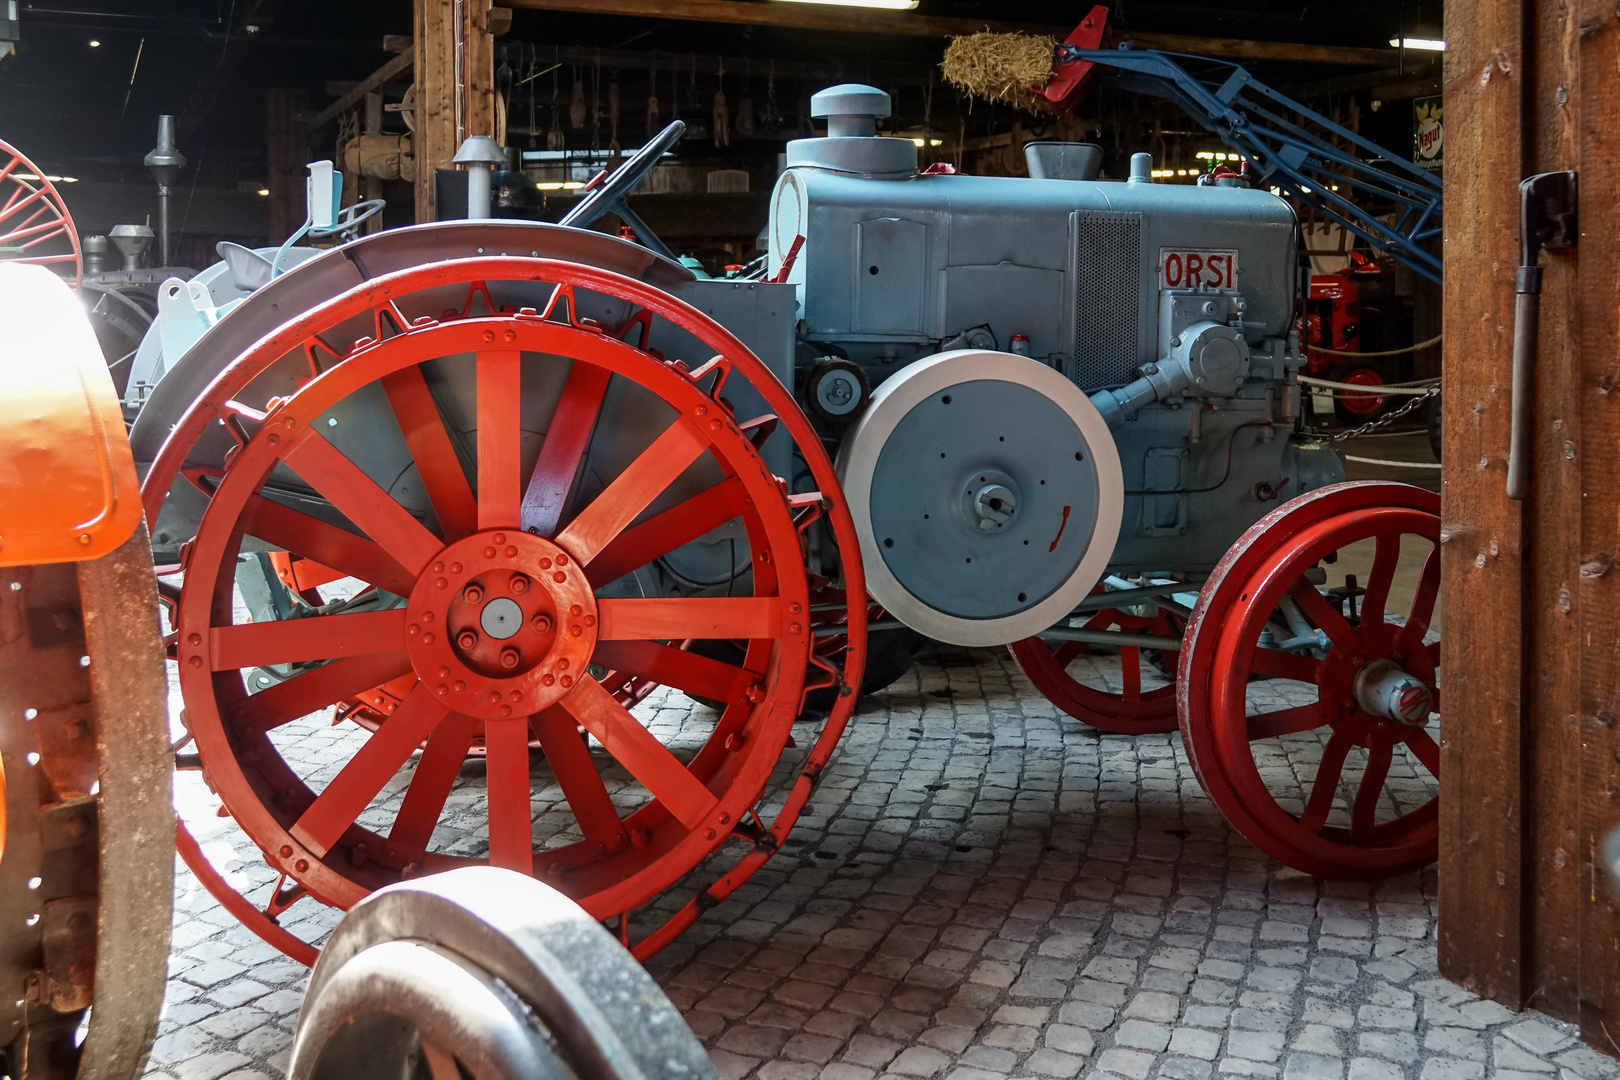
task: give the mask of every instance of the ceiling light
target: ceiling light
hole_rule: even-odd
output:
[[[578,181],[568,181],[564,182],[542,182],[536,184],[536,189],[544,191],[569,190],[576,190],[583,187],[585,183]]]
[[[258,189],[257,194],[260,196],[266,197],[270,195],[270,190],[266,188]]]
[[[1390,46],[1396,48],[1404,48],[1409,50],[1432,51],[1446,51],[1446,41],[1435,39],[1413,38],[1396,38],[1389,41]]]
[[[79,181],[76,177],[59,175],[45,175],[43,179],[40,175],[32,173],[17,173],[13,176],[19,180],[37,182],[42,179],[52,183],[74,183]]]
[[[901,11],[912,10],[918,6],[918,0],[785,0],[785,2],[812,3],[833,6],[859,7]]]
[[[88,42],[88,46],[92,48],[96,48],[100,47],[101,43],[98,39],[90,39]]]

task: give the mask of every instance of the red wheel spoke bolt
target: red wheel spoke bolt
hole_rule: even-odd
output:
[[[483,593],[481,587],[476,583],[471,583],[466,586],[463,592],[463,598],[469,603],[476,604],[482,599]]]
[[[531,627],[536,633],[544,635],[550,632],[552,628],[552,622],[550,618],[542,612],[533,616],[530,622]]]
[[[472,629],[467,629],[460,632],[457,636],[457,643],[464,650],[470,650],[477,646],[478,640],[477,634]]]
[[[515,668],[521,660],[521,656],[519,652],[516,648],[508,647],[502,650],[500,654],[500,663],[503,668],[510,669]]]
[[[529,586],[529,580],[526,575],[519,573],[514,573],[509,582],[509,589],[512,594],[517,595],[521,595],[525,593]]]

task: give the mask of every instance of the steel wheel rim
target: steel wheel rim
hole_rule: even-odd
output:
[[[1298,543],[1278,548],[1254,574],[1224,627],[1216,658],[1216,670],[1223,672],[1212,689],[1212,714],[1223,771],[1267,832],[1289,856],[1281,860],[1324,876],[1389,873],[1430,862],[1437,856],[1437,797],[1389,821],[1374,822],[1395,747],[1406,744],[1412,757],[1438,779],[1438,747],[1424,729],[1370,717],[1355,708],[1351,686],[1356,668],[1351,655],[1365,663],[1393,656],[1434,691],[1438,644],[1421,644],[1430,620],[1438,574],[1438,522],[1416,509],[1384,508],[1348,513],[1317,523],[1298,537]],[[1378,599],[1380,619],[1371,625],[1366,618],[1377,590],[1386,597],[1391,578],[1370,581],[1360,627],[1344,625],[1345,645],[1333,631],[1334,648],[1324,661],[1281,661],[1277,653],[1258,664],[1257,637],[1273,609],[1286,593],[1330,612],[1327,601],[1310,601],[1315,586],[1291,587],[1305,567],[1357,540],[1395,536],[1388,572],[1392,577],[1401,535],[1422,535],[1436,544],[1427,556],[1415,605],[1427,610],[1417,622],[1401,628],[1384,620],[1386,600]],[[1250,736],[1257,731],[1305,731],[1325,724],[1334,728],[1321,768],[1333,761],[1333,788],[1318,788],[1320,772],[1300,818],[1284,810],[1258,771]],[[1250,673],[1313,674],[1321,691],[1317,704],[1247,717],[1246,690]],[[1301,818],[1326,818],[1343,777],[1344,761],[1336,750],[1368,749],[1369,761],[1352,804],[1353,829],[1324,824],[1314,830]],[[1320,723],[1298,710],[1318,709]]]
[[[1223,769],[1210,714],[1210,692],[1217,670],[1214,659],[1224,617],[1255,568],[1310,520],[1355,510],[1397,505],[1439,515],[1439,496],[1422,489],[1393,481],[1359,481],[1328,485],[1279,506],[1250,528],[1223,556],[1203,588],[1188,627],[1178,669],[1178,718],[1188,759],[1203,789],[1235,830],[1258,846],[1271,842],[1270,835],[1237,792]]]
[[[1009,649],[1025,675],[1046,698],[1070,716],[1106,732],[1128,735],[1165,733],[1176,729],[1176,691],[1174,678],[1164,686],[1141,690],[1143,650],[1135,646],[1120,646],[1123,691],[1118,693],[1089,686],[1069,672],[1069,666],[1086,652],[1083,642],[1046,641],[1037,636],[1009,644]],[[1181,632],[1163,610],[1152,616],[1141,616],[1111,608],[1100,611],[1087,620],[1084,628],[1179,637]],[[1179,659],[1180,650],[1164,650],[1173,667]]]
[[[865,596],[853,527],[828,461],[808,424],[770,373],[737,339],[679,299],[610,271],[550,259],[490,257],[414,267],[376,279],[313,309],[262,339],[255,348],[224,370],[175,427],[148,476],[142,492],[149,514],[155,516],[203,430],[233,415],[233,399],[296,344],[323,327],[380,306],[392,295],[448,283],[463,287],[482,281],[564,281],[642,306],[692,334],[730,363],[761,393],[801,450],[816,480],[828,494],[795,496],[796,527],[803,528],[812,513],[825,516],[843,557],[844,574],[851,595]],[[757,808],[761,816],[780,806],[769,823],[754,815],[750,827],[734,820],[731,836],[743,835],[752,845],[735,865],[633,947],[640,957],[656,951],[749,877],[780,844],[810,795],[814,777],[824,766],[855,705],[850,679],[858,679],[865,652],[865,610],[858,604],[850,608],[849,647],[840,659],[841,668],[815,658],[811,664],[821,670],[812,685],[834,687],[836,694],[832,711],[781,799]],[[259,935],[308,963],[314,950],[293,941],[274,922],[274,910],[262,911],[231,891],[191,843],[181,846],[211,891]],[[629,943],[629,910],[620,910],[620,937]],[[781,497],[767,471],[760,468],[760,480],[772,484],[772,494]],[[728,837],[718,832],[715,847]]]

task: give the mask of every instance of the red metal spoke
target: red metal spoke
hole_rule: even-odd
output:
[[[1107,630],[1116,624],[1118,617],[1118,613],[1112,609],[1104,609],[1094,615],[1082,625],[1082,629],[1097,631]]]
[[[1371,841],[1378,803],[1382,794],[1392,760],[1392,747],[1385,743],[1380,743],[1369,748],[1367,764],[1351,808],[1351,827],[1352,841],[1357,844],[1365,844]]]
[[[1317,702],[1265,713],[1251,714],[1246,717],[1247,737],[1252,741],[1316,729],[1328,721],[1321,703]]]
[[[18,228],[8,233],[5,238],[9,243],[31,236],[35,238],[20,246],[25,249],[52,237],[66,232],[66,224],[58,216],[41,223]]]
[[[527,716],[485,721],[487,796],[489,823],[489,856],[491,865],[524,873],[533,872],[533,834],[531,800],[529,747],[530,729]]]
[[[1290,593],[1307,617],[1319,628],[1324,631],[1333,643],[1343,648],[1354,649],[1358,639],[1354,630],[1345,619],[1341,612],[1335,607],[1309,582],[1302,579],[1292,586]]]
[[[382,383],[447,543],[461,539],[477,529],[477,503],[435,401],[419,366],[411,365],[384,376]]]
[[[434,535],[353,462],[311,427],[298,437],[285,455],[286,462],[340,511],[387,551],[414,579],[444,545]]]
[[[1421,728],[1411,728],[1405,735],[1405,741],[1412,755],[1438,780],[1440,774],[1440,748],[1427,731]]]
[[[1309,835],[1319,834],[1332,807],[1333,801],[1337,794],[1339,781],[1348,753],[1353,741],[1349,736],[1335,730],[1325,745],[1308,802],[1300,819],[1300,825]]]
[[[1401,638],[1408,648],[1418,648],[1430,627],[1438,594],[1440,573],[1440,552],[1437,544],[1425,558],[1411,608]]]
[[[595,737],[609,754],[622,765],[676,818],[692,830],[701,826],[716,804],[717,798],[627,710],[593,679],[585,678],[559,703],[575,720]]]
[[[520,520],[521,474],[521,353],[513,351],[494,351],[477,353],[478,528],[482,529],[517,528]]]
[[[387,783],[451,710],[420,681],[393,712],[349,760],[292,827],[292,837],[318,855],[326,855],[346,828],[350,827]]]
[[[1364,625],[1384,622],[1389,593],[1398,564],[1401,546],[1401,535],[1383,533],[1376,536],[1374,560],[1364,595],[1361,600],[1361,621]]]
[[[626,839],[622,823],[602,781],[588,747],[580,736],[576,720],[562,708],[553,707],[530,719],[530,724],[587,843],[611,852],[622,846]]]
[[[0,209],[0,222],[4,220],[44,197],[46,193],[44,188],[37,189],[19,181],[18,186],[19,190],[13,194],[4,207]],[[24,224],[33,220],[42,211],[37,211],[26,220]],[[25,192],[29,194],[19,202],[19,197]],[[0,239],[9,238],[9,231],[5,236]]]
[[[249,498],[242,517],[244,532],[263,541],[272,547],[303,556],[329,568],[399,595],[409,594],[414,577],[376,542],[255,494]]]
[[[781,600],[777,597],[692,597],[688,598],[650,598],[602,599],[598,601],[598,640],[761,639],[780,635]]]
[[[388,851],[392,857],[406,861],[421,861],[472,745],[482,726],[477,720],[459,713],[450,713],[429,735],[388,837]]]
[[[388,718],[369,738],[293,825],[291,835],[318,855],[323,857],[434,729],[451,711],[420,681]]]
[[[654,641],[601,641],[593,656],[593,663],[653,681],[701,698],[729,703],[742,700],[756,676],[742,668]]]
[[[703,535],[743,514],[747,507],[745,488],[737,478],[731,477],[619,534],[591,562],[587,574],[593,585],[600,587]]]
[[[1132,703],[1139,702],[1141,698],[1142,683],[1141,674],[1141,651],[1138,647],[1121,647],[1120,654],[1123,684],[1123,700]]]
[[[556,537],[556,542],[570,552],[583,565],[587,565],[689,467],[708,445],[695,425],[683,418],[678,418],[633,461]]]
[[[1086,651],[1085,643],[1074,641],[1065,641],[1060,643],[1054,654],[1058,666],[1064,669],[1078,657]]]
[[[603,398],[611,378],[611,370],[574,359],[522,500],[521,517],[523,530],[548,538],[555,535],[593,431]]]
[[[404,651],[406,614],[404,608],[383,611],[348,613],[216,627],[211,630],[212,670],[226,670]]]
[[[1315,685],[1319,682],[1321,663],[1313,657],[1270,648],[1256,648],[1251,665],[1252,672],[1272,678],[1288,679]]]
[[[229,713],[243,731],[266,732],[410,673],[411,664],[407,654],[402,651],[343,658],[254,693],[232,706]]]

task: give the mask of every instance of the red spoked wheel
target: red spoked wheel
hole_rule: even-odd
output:
[[[1130,735],[1161,733],[1176,730],[1176,693],[1173,674],[1181,650],[1124,644],[1117,647],[1120,669],[1117,684],[1111,671],[1098,669],[1094,646],[1083,642],[1033,637],[1012,643],[1008,648],[1023,672],[1048,700],[1074,718],[1106,732]],[[1090,615],[1082,626],[1087,630],[1127,633],[1180,640],[1184,629],[1183,619],[1161,606],[1155,604],[1123,609],[1107,608]],[[1162,674],[1152,653],[1159,653],[1169,674]]]
[[[1179,667],[1179,717],[1187,752],[1208,795],[1238,831],[1272,857],[1306,873],[1338,880],[1377,877],[1417,868],[1438,857],[1438,635],[1431,631],[1439,585],[1439,497],[1399,483],[1359,482],[1324,487],[1277,509],[1251,529],[1224,557],[1199,598]],[[1324,570],[1344,574],[1344,585],[1328,588],[1318,584]]]
[[[76,288],[82,279],[82,261],[78,235],[70,215],[57,189],[43,171],[7,143],[0,141],[0,222],[0,260],[48,266]]]
[[[181,690],[204,772],[227,809],[281,876],[267,904],[221,893],[222,880],[182,836],[181,851],[218,897],[261,936],[307,962],[315,949],[276,925],[276,917],[304,896],[344,909],[383,884],[475,862],[542,876],[648,956],[741,884],[787,836],[855,703],[844,691],[785,791],[765,789],[789,740],[811,665],[839,689],[858,682],[866,641],[863,603],[851,606],[841,667],[812,659],[809,585],[800,543],[808,506],[829,517],[850,595],[865,597],[852,524],[816,435],[766,367],[730,334],[677,298],[612,272],[554,260],[499,257],[436,263],[373,279],[284,325],[223,372],[168,439],[142,491],[154,521],[188,457],[222,426],[235,436],[187,553],[176,627]],[[233,604],[234,566],[246,539],[338,570],[405,604],[260,623],[239,622]],[[749,556],[748,583],[731,596],[622,597],[613,584],[688,541],[739,520]],[[720,395],[730,375],[744,377],[779,415],[824,492],[789,497]],[[710,696],[725,706],[714,722],[654,732],[590,671]],[[374,733],[352,732],[336,775],[300,748],[346,702],[387,683],[404,694]],[[744,842],[734,867],[658,924],[632,929],[632,915],[731,840]],[[695,371],[646,350],[646,325],[655,318],[690,336],[712,361]],[[407,449],[426,504],[413,514],[393,468],[381,483],[366,470],[390,435]],[[471,480],[434,385],[471,402]],[[580,315],[606,297],[644,332],[638,347]],[[485,853],[474,828],[442,844],[454,791],[462,822],[469,792],[489,833]],[[244,671],[311,660],[320,665],[251,695]],[[717,662],[676,646],[704,638],[747,642],[737,663]],[[478,738],[487,746],[483,790],[460,774]],[[535,308],[504,309],[493,297],[534,295],[550,297]],[[465,307],[444,312],[445,295],[458,289]]]
[[[1388,400],[1385,395],[1370,392],[1354,391],[1335,391],[1333,398],[1335,411],[1339,419],[1346,423],[1354,423],[1370,419],[1385,410]],[[1328,379],[1357,386],[1378,387],[1385,385],[1388,381],[1382,368],[1370,360],[1342,365],[1330,371]]]

